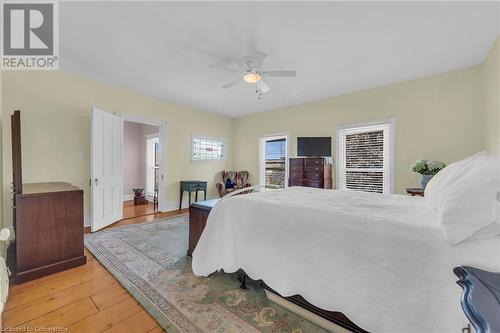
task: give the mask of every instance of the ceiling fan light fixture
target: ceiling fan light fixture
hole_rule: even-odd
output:
[[[247,82],[248,83],[255,83],[261,80],[262,78],[261,74],[260,74],[256,72],[249,72],[243,75],[243,80]]]

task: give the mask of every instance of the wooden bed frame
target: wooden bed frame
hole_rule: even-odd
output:
[[[260,280],[255,282],[259,283],[262,288],[304,309],[326,320],[344,328],[354,333],[369,333],[369,332],[361,328],[354,323],[350,320],[343,313],[339,312],[325,310],[315,306],[305,300],[302,296],[298,295],[287,297],[282,296],[277,292],[271,288],[264,282],[264,281]],[[245,289],[247,288],[246,283],[250,279],[246,273],[241,269],[238,272],[238,279],[241,283],[240,288]]]
[[[500,328],[500,319],[498,315],[500,312],[500,273],[487,271],[468,266],[455,267],[453,271],[458,278],[457,284],[463,288],[464,292],[461,300],[462,308],[467,317],[474,327],[476,333],[498,332]],[[495,304],[492,306],[486,307],[484,304]],[[472,332],[469,327],[468,332]],[[463,332],[467,332],[464,328]]]

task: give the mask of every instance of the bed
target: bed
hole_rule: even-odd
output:
[[[472,239],[454,244],[444,241],[440,223],[441,217],[423,198],[389,194],[381,194],[294,187],[279,190],[267,190],[222,200],[210,213],[206,227],[193,254],[193,272],[199,276],[207,276],[220,269],[229,273],[242,269],[251,279],[260,280],[282,296],[300,295],[308,302],[321,309],[341,312],[362,329],[372,332],[459,332],[468,324],[460,306],[461,288],[455,284],[454,266],[466,265],[496,271],[500,270],[500,237]]]

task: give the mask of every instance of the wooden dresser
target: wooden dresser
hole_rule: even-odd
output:
[[[13,226],[15,234],[15,241],[8,247],[7,260],[12,276],[17,284],[70,268],[85,264],[83,229],[83,191],[69,183],[59,182],[23,184],[22,179],[22,163],[20,111],[15,111],[11,118],[12,138],[12,158],[13,180],[12,184],[13,218]]]
[[[327,162],[325,158],[290,158],[289,163],[289,186],[300,186],[320,188],[331,189],[333,185],[332,178],[332,166]]]
[[[59,182],[45,183],[22,184],[22,193],[16,194],[16,205],[15,209],[16,219],[16,273],[15,282],[20,283],[70,268],[85,264],[87,259],[84,254],[83,233],[83,191],[71,184]]]

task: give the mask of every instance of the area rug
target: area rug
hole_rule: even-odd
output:
[[[323,333],[327,331],[305,319],[268,300],[263,289],[257,283],[249,282],[246,290],[240,289],[236,274],[216,273],[207,278],[197,277],[192,273],[190,257],[186,255],[188,243],[188,216],[174,218],[141,224],[118,227],[85,236],[85,246],[119,281],[158,322],[169,333],[183,332],[232,333],[260,332],[271,333]]]

